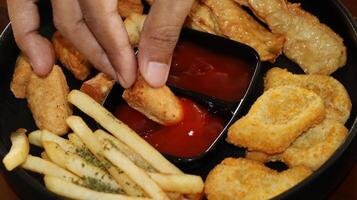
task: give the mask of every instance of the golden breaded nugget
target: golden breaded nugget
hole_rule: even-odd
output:
[[[50,74],[43,78],[36,75],[37,74],[32,73],[27,88],[27,97],[28,105],[33,115],[36,124],[39,129],[46,129],[53,133],[60,135],[67,133],[68,129],[65,119],[72,114],[72,110],[69,104],[66,99],[69,92],[69,89],[64,75],[61,68],[55,64]]]
[[[175,124],[181,121],[184,115],[182,106],[179,100],[166,85],[160,88],[151,88],[140,75],[137,80],[131,88],[125,90],[123,94],[123,98],[125,99],[129,106],[137,110],[143,114],[150,119],[154,121],[163,125],[170,125]]]
[[[31,66],[27,61],[26,59],[21,53],[16,60],[15,68],[10,86],[10,88],[12,92],[16,98],[26,98],[26,88],[28,84],[29,79],[32,73],[32,68]]]
[[[307,168],[302,166],[291,168],[280,173],[271,169],[270,169],[259,162],[241,158],[237,159],[231,158],[226,158],[208,174],[205,184],[205,193],[208,200],[233,200],[238,199],[242,200],[247,199],[260,199],[258,200],[270,199],[287,190],[299,183],[311,174],[311,171]]]
[[[283,69],[275,67],[269,70],[266,75],[264,84],[265,90],[269,89],[273,87],[281,86],[286,85],[291,85],[305,88],[313,91],[317,94],[324,100],[326,109],[326,118],[338,121],[344,124],[348,119],[351,111],[352,105],[350,98],[346,90],[342,84],[337,80],[332,77],[324,75],[295,75]]]
[[[139,43],[141,30],[142,30],[146,17],[146,15],[139,15],[141,14],[132,13],[125,19],[124,24],[128,34],[130,43],[133,47],[137,47]]]
[[[229,128],[227,140],[228,142],[238,146],[246,147],[250,150],[257,150],[271,154],[283,152],[298,136],[311,127],[321,122],[325,116],[325,109],[323,101],[317,94],[309,90],[303,88],[292,86],[280,86],[265,91],[262,96],[259,97],[253,105],[247,115],[238,120]]]
[[[98,73],[97,75],[90,79],[84,82],[83,83],[80,89],[83,92],[89,95],[90,96],[99,103],[102,104],[114,85],[115,81],[103,73]]]
[[[88,76],[92,67],[88,60],[78,51],[75,48],[71,43],[64,38],[62,36],[59,32],[56,32],[53,36],[52,40],[56,56],[56,57],[68,70],[72,72],[72,73],[77,79],[81,80],[85,80]]]
[[[128,17],[129,15],[134,13],[138,14],[142,14],[144,9],[143,5],[141,1],[142,0],[119,0],[118,3],[118,11],[121,17],[124,18]]]

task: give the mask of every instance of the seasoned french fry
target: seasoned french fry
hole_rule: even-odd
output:
[[[158,171],[163,173],[176,174],[181,174],[182,172],[174,165],[167,160],[153,147],[144,140],[125,124],[116,118],[107,110],[102,106],[92,99],[87,95],[77,90],[72,90],[68,96],[68,101],[90,116],[94,119],[103,127],[113,134],[117,138],[123,142],[127,145],[133,150],[137,152],[143,158],[153,167]]]
[[[122,170],[134,181],[140,186],[141,186],[146,193],[154,199],[158,200],[162,199],[166,199],[166,200],[170,199],[168,197],[162,189],[150,178],[147,173],[138,167],[129,159],[111,144],[111,143],[107,141],[103,144],[104,147],[103,151],[103,155],[116,166]]]
[[[46,152],[46,153],[52,162],[59,166],[63,168],[66,168],[66,157],[67,157],[66,153],[57,143],[49,141],[44,141],[43,144],[44,148]]]
[[[75,146],[80,148],[85,147],[85,145],[79,137],[74,133],[70,133],[69,135],[68,133],[68,138],[71,143],[75,145]]]
[[[50,161],[50,159],[45,151],[44,150],[41,154],[41,157],[42,159]]]
[[[46,141],[50,141],[55,143],[59,145],[63,150],[68,151],[74,153],[75,153],[75,151],[76,147],[67,140],[57,135],[46,130],[43,130],[42,133],[41,138],[42,144]]]
[[[42,131],[40,130],[37,130],[33,131],[29,134],[28,135],[29,143],[35,146],[39,147],[43,147],[42,144],[41,139]]]
[[[8,171],[12,170],[23,163],[26,159],[29,153],[29,142],[27,137],[25,133],[26,133],[26,129],[21,128],[12,133],[11,134],[10,138],[12,145],[10,150],[3,159],[2,161],[5,167]]]
[[[35,156],[29,155],[28,154],[26,161],[21,165],[24,169],[41,174],[45,175],[49,175],[57,177],[61,179],[63,179],[70,182],[77,182],[79,179],[79,177],[64,169],[51,162]]]
[[[141,198],[131,197],[123,195],[117,194],[113,194],[101,192],[99,192],[83,187],[77,185],[70,182],[65,181],[59,178],[52,176],[45,176],[44,179],[45,184],[48,190],[49,190],[63,197],[80,200],[150,200],[147,198]]]

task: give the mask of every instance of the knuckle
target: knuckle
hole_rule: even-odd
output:
[[[180,31],[180,27],[176,26],[165,26],[153,30],[149,35],[149,39],[152,45],[153,45],[157,48],[166,50],[164,49],[170,50],[175,47],[175,46],[177,42]]]

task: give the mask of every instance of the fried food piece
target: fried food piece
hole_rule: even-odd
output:
[[[134,13],[138,14],[142,14],[144,8],[142,3],[141,0],[119,0],[118,3],[118,11],[121,17],[124,18],[128,17],[129,15]]]
[[[83,92],[87,94],[99,103],[102,104],[114,85],[115,81],[113,80],[105,74],[103,73],[98,73],[96,76],[88,80],[83,83],[80,89]]]
[[[10,86],[10,88],[12,92],[16,98],[22,98],[20,99],[26,98],[26,88],[28,84],[29,79],[32,73],[32,68],[31,66],[26,59],[22,54],[20,54],[17,59],[16,61],[14,73],[12,79]]]
[[[170,125],[175,124],[181,121],[184,115],[182,106],[179,100],[166,85],[160,88],[151,88],[140,75],[138,78],[134,85],[130,88],[125,90],[123,94],[123,98],[125,99],[129,106],[137,110],[143,114],[150,119],[154,121],[163,125]]]
[[[69,89],[64,75],[61,68],[55,64],[50,74],[43,78],[36,75],[37,74],[32,73],[30,77],[26,92],[27,96],[28,105],[33,115],[36,124],[39,129],[46,129],[58,135],[62,135],[68,132],[68,128],[65,119],[72,114],[72,110],[69,104],[66,99],[69,92]]]
[[[132,13],[125,19],[124,24],[128,34],[130,43],[133,47],[137,47],[139,43],[140,37],[140,33],[143,27],[146,17],[146,15],[142,15],[134,13]]]
[[[238,146],[246,147],[250,150],[257,150],[271,154],[283,152],[300,135],[311,127],[321,122],[325,116],[325,109],[323,101],[317,94],[309,90],[303,88],[292,86],[281,86],[279,87],[271,88],[263,93],[252,106],[247,115],[238,120],[229,128],[227,140],[228,142]]]
[[[216,166],[208,175],[205,184],[205,193],[208,200],[213,200],[254,199],[270,199],[289,189],[303,180],[311,174],[311,172],[308,168],[301,166],[292,168],[279,173],[279,172],[270,169],[263,164],[255,161],[241,158],[237,159],[231,158],[226,158],[222,163]]]
[[[284,54],[290,59],[299,65],[303,69],[305,73],[312,74],[319,74],[328,75],[345,65],[347,58],[345,45],[343,43],[343,39],[326,25],[321,23],[316,17],[302,9],[299,4],[295,4],[289,3],[285,0],[247,0],[250,9],[269,26],[273,33],[283,34],[286,38],[283,50]]]
[[[273,61],[281,54],[283,46],[285,39],[282,35],[278,34],[274,34],[270,32],[261,25],[251,16],[236,3],[232,0],[222,0],[218,1],[214,0],[203,0],[203,3],[208,6],[215,17],[218,25],[223,35],[231,39],[248,45],[252,47],[259,53],[261,60],[266,61]]]
[[[56,32],[53,36],[52,40],[56,56],[56,57],[68,70],[72,72],[72,73],[77,79],[81,80],[85,80],[88,76],[92,67],[88,60],[78,51],[75,48],[71,43],[64,38],[62,36],[59,32]]]
[[[305,88],[313,91],[321,97],[324,101],[326,109],[326,118],[338,121],[344,124],[348,119],[352,108],[352,104],[349,96],[346,90],[342,84],[337,80],[330,76],[322,75],[295,75],[291,73],[286,70],[280,68],[274,67],[267,72],[265,79],[265,85],[264,83],[265,90],[275,87],[279,86],[288,85],[296,86]]]

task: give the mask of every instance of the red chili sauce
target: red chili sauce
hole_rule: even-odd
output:
[[[115,116],[134,130],[158,150],[163,153],[170,155],[184,157],[192,157],[197,156],[206,151],[209,147],[212,144],[224,127],[224,122],[221,118],[216,117],[209,113],[203,108],[192,101],[188,99],[182,98],[181,100],[184,111],[184,120],[177,124],[170,126],[162,126],[150,120],[137,111],[131,108],[126,104],[122,104],[117,107],[115,111]]]
[[[234,57],[231,55],[227,55],[207,49],[188,41],[183,40],[178,43],[174,52],[168,83],[171,85],[197,92],[224,100],[232,102],[240,100],[243,96],[248,87],[252,74],[252,68],[248,65],[247,61]]]

